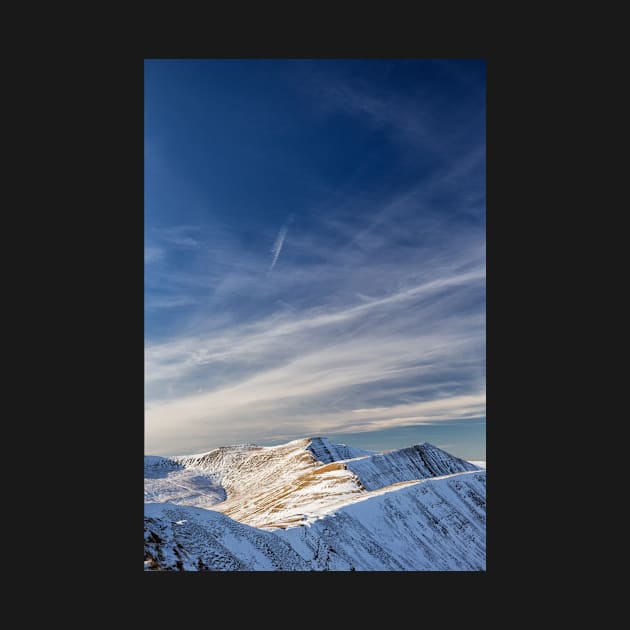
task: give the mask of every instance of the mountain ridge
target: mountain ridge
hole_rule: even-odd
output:
[[[313,436],[270,447],[247,444],[222,447],[196,455],[171,457],[145,456],[145,567],[149,570],[415,570],[439,570],[485,570],[485,470],[426,442],[380,454],[333,442],[325,437]],[[314,547],[326,551],[327,562],[319,554],[309,555]],[[407,551],[401,551],[399,541],[406,541]],[[356,540],[364,541],[357,549]],[[275,536],[287,546],[268,536]]]

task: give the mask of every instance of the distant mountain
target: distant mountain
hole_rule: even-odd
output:
[[[453,456],[446,452],[428,443],[417,445],[348,462],[348,467],[359,479],[364,488],[371,490],[377,489],[395,483],[459,473],[479,469],[476,465]]]
[[[273,447],[246,445],[223,447],[199,455],[167,458],[145,456],[145,570],[485,570],[485,470],[426,443],[381,454],[331,442],[326,438],[316,436]]]

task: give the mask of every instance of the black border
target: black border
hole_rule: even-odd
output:
[[[71,289],[76,301],[65,328],[79,340],[70,375],[74,390],[80,390],[79,415],[73,434],[82,436],[81,450],[98,463],[87,468],[85,484],[100,482],[97,499],[79,502],[80,524],[75,530],[79,572],[92,570],[91,557],[96,556],[99,571],[144,587],[133,596],[145,602],[158,601],[162,591],[179,601],[184,588],[190,600],[193,585],[201,597],[208,587],[216,598],[219,586],[251,593],[260,588],[307,590],[320,585],[324,593],[351,588],[365,596],[372,592],[405,593],[416,588],[461,586],[458,595],[477,584],[485,592],[490,578],[496,583],[524,567],[537,555],[528,527],[534,509],[528,489],[534,475],[535,461],[544,451],[537,427],[528,432],[537,410],[527,397],[535,388],[531,351],[536,344],[532,327],[542,318],[532,274],[541,268],[530,248],[538,236],[541,217],[532,194],[526,189],[542,168],[525,152],[535,134],[530,108],[537,96],[526,88],[527,67],[498,52],[488,53],[484,46],[457,54],[437,49],[421,51],[400,45],[398,54],[370,54],[355,49],[351,54],[292,54],[269,47],[264,54],[238,54],[234,57],[400,57],[485,58],[487,65],[487,444],[489,455],[487,572],[467,576],[462,573],[354,573],[350,580],[335,572],[334,582],[315,573],[194,574],[200,577],[161,577],[143,572],[139,563],[140,481],[135,482],[144,442],[143,238],[143,86],[144,58],[160,58],[156,51],[104,60],[88,82],[80,71],[75,75],[76,101],[69,117],[78,127],[73,147],[76,167],[72,175],[84,198],[72,219],[82,244],[67,260],[68,269],[78,276]],[[163,55],[167,57],[232,57],[224,51],[220,54]],[[480,617],[490,603],[485,595],[476,609]]]

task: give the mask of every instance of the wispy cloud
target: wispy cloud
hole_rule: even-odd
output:
[[[273,246],[271,250],[272,256],[272,261],[268,273],[271,273],[278,259],[284,243],[288,230],[289,226],[293,219],[293,214],[287,220],[280,230],[277,236]]]
[[[221,326],[145,347],[147,447],[154,452],[170,453],[232,442],[268,438],[271,425],[276,435],[289,438],[312,433],[356,432],[481,416],[485,414],[485,318],[479,296],[485,281],[484,250],[478,234],[468,240],[453,230],[447,236],[448,248],[428,248],[390,247],[397,239],[397,229],[385,221],[387,247],[392,261],[373,254],[383,250],[382,233],[347,250],[318,245],[327,262],[310,268],[289,266],[273,288],[287,301],[272,313]],[[292,297],[304,284],[311,287],[319,299],[308,307]],[[256,283],[240,278],[254,295],[261,290]],[[417,229],[424,222],[414,220]]]
[[[155,296],[151,295],[145,297],[145,309],[149,310],[178,308],[185,306],[189,306],[197,303],[193,297],[189,296]]]
[[[163,250],[160,248],[152,246],[145,246],[144,253],[144,259],[145,265],[155,262],[163,257]]]
[[[365,174],[325,193],[328,199],[289,217],[276,233],[277,225],[247,226],[238,234],[211,215],[206,226],[176,226],[153,234],[148,259],[157,263],[148,270],[149,310],[166,309],[177,317],[187,304],[192,309],[177,320],[177,335],[148,340],[145,347],[145,424],[147,453],[166,454],[193,452],[235,442],[293,438],[310,434],[351,433],[485,416],[485,191],[482,173],[485,162],[483,135],[468,142],[469,116],[478,118],[484,107],[450,116],[453,127],[438,126],[437,104],[405,96],[395,99],[356,83],[317,85],[327,110],[345,114],[394,141],[408,177],[364,190]],[[427,174],[415,172],[418,155],[428,161]],[[281,273],[273,272],[282,253]]]
[[[178,369],[182,377],[199,366],[219,360],[242,358],[251,358],[255,355],[264,355],[274,348],[278,349],[283,342],[294,343],[298,337],[307,335],[313,338],[318,334],[315,329],[329,329],[334,326],[348,325],[361,318],[367,319],[370,315],[381,311],[381,317],[397,306],[404,308],[405,302],[414,302],[416,316],[423,312],[431,316],[431,310],[444,311],[446,295],[436,299],[436,294],[450,288],[480,285],[486,276],[482,269],[447,275],[380,298],[366,298],[362,296],[359,304],[345,308],[327,311],[315,307],[296,317],[293,313],[283,316],[274,315],[249,325],[238,326],[211,336],[197,336],[148,347],[145,354],[148,363],[146,379],[149,383],[167,378],[172,379]],[[164,364],[170,366],[166,373],[160,368]],[[383,327],[383,322],[377,322],[377,326]],[[392,327],[391,320],[385,327]]]
[[[183,225],[161,229],[159,232],[161,239],[165,242],[179,247],[190,248],[197,248],[200,244],[199,239],[192,236],[196,236],[199,231],[199,226]]]

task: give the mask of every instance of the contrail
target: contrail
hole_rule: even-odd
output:
[[[273,256],[272,262],[269,269],[268,273],[271,273],[277,261],[281,251],[289,226],[293,219],[293,215],[292,214],[285,223],[280,230],[272,248],[271,252]]]

